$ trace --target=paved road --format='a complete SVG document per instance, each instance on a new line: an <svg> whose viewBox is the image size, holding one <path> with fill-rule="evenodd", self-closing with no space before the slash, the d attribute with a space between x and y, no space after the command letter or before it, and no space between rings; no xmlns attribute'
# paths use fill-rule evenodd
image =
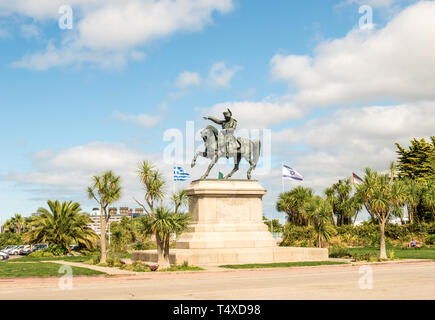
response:
<svg viewBox="0 0 435 320"><path fill-rule="evenodd" d="M220 272L216 271L178 274L158 273L150 273L140 276L94 277L74 277L72 290L60 290L58 286L59 278L43 279L0 279L0 299L170 299L210 299L214 300L249 299L272 299L276 300L299 299L435 299L435 262L419 262L395 264L372 265L373 277L373 288L361 290L359 285L361 277L370 273L359 274L360 266L331 266L260 270L247 270Z"/></svg>

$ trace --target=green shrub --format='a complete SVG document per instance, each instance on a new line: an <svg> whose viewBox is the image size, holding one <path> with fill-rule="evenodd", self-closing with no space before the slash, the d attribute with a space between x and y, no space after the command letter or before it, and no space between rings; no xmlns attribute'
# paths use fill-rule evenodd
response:
<svg viewBox="0 0 435 320"><path fill-rule="evenodd" d="M40 250L33 252L28 255L31 257L54 257L56 256L52 253L46 250Z"/></svg>
<svg viewBox="0 0 435 320"><path fill-rule="evenodd" d="M379 225L367 222L357 226L350 225L338 226L334 226L336 234L329 242L330 247L336 245L350 247L366 247L370 246L379 248L380 242ZM435 223L418 223L401 225L387 224L385 228L386 246L400 246L404 243L408 243L413 238L420 242L431 245L435 243L431 235L435 235ZM294 226L293 224L287 223L284 228L282 246L314 246L316 239L314 229L311 227Z"/></svg>
<svg viewBox="0 0 435 320"><path fill-rule="evenodd" d="M430 234L432 235L427 236L425 240L425 243L431 245L435 244L435 234Z"/></svg>
<svg viewBox="0 0 435 320"><path fill-rule="evenodd" d="M315 242L315 231L313 227L308 227L296 226L290 223L287 223L284 228L283 236L283 240L280 245L283 246L313 246Z"/></svg>
<svg viewBox="0 0 435 320"><path fill-rule="evenodd" d="M0 249L8 245L19 245L23 244L23 239L22 241L21 235L14 233L8 232L4 232L6 233L0 233Z"/></svg>
<svg viewBox="0 0 435 320"><path fill-rule="evenodd" d="M139 242L134 244L133 247L134 250L149 250L156 249L157 247L155 242L153 241L147 241L143 242Z"/></svg>
<svg viewBox="0 0 435 320"><path fill-rule="evenodd" d="M332 258L351 258L352 256L352 255L347 248L338 246L334 246L333 248L329 250L329 257Z"/></svg>
<svg viewBox="0 0 435 320"><path fill-rule="evenodd" d="M352 257L354 261L366 261L370 262L377 261L379 260L379 256L378 253L370 252L356 252L352 254Z"/></svg>
<svg viewBox="0 0 435 320"><path fill-rule="evenodd" d="M49 247L44 250L53 254L53 256L63 256L68 254L68 249L63 246L64 245L50 244Z"/></svg>

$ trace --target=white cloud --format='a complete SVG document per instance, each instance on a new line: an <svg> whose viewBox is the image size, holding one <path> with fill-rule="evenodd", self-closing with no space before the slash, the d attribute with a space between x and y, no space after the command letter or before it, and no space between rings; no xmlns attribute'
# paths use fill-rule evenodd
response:
<svg viewBox="0 0 435 320"><path fill-rule="evenodd" d="M95 142L86 145L74 147L62 151L46 150L32 154L31 157L35 170L23 173L10 173L2 177L5 180L15 181L26 184L31 184L49 186L58 186L77 191L82 190L84 193L86 185L90 183L92 175L99 174L106 170L113 170L117 173L127 177L127 181L131 181L131 174L128 174L130 168L134 172L135 168L140 161L143 160L143 153L128 148L122 144L116 144L101 142Z"/></svg>
<svg viewBox="0 0 435 320"><path fill-rule="evenodd" d="M201 110L201 113L205 116L213 116L223 118L222 114L228 107L232 111L234 118L238 120L240 128L248 128L255 129L268 128L271 126L281 124L286 121L298 119L302 116L302 112L296 106L289 102L285 101L273 101L267 99L258 102L246 101L239 101L219 103L207 109Z"/></svg>
<svg viewBox="0 0 435 320"><path fill-rule="evenodd" d="M176 84L179 87L184 88L192 86L199 86L201 83L201 78L199 74L194 72L189 72L187 71L182 73L177 77Z"/></svg>
<svg viewBox="0 0 435 320"><path fill-rule="evenodd" d="M90 63L94 66L104 69L119 69L123 67L128 63L128 59L137 60L143 59L143 54L134 50L130 52L119 52L115 51L111 52L101 52L78 47L72 44L68 46L59 49L51 42L49 42L45 50L45 51L29 54L12 63L12 66L16 68L25 68L40 71L44 71L56 67L66 67L72 65L81 65L86 63Z"/></svg>
<svg viewBox="0 0 435 320"><path fill-rule="evenodd" d="M92 176L100 174L107 170L112 170L122 178L123 197L119 202L134 205L132 197L143 198L143 189L137 176L137 169L140 162L146 159L156 164L159 169L167 176L170 166L161 162L161 154L147 154L141 151L132 149L121 143L94 142L58 151L52 150L45 150L30 155L34 168L27 172L11 172L0 176L0 180L11 181L32 188L32 197L38 199L47 199L47 195L63 200L74 200L92 206L96 204L92 201L87 200L86 189L92 182Z"/></svg>
<svg viewBox="0 0 435 320"><path fill-rule="evenodd" d="M287 81L296 88L295 103L302 105L330 105L340 103L348 103L395 99L407 101L434 99L435 95L435 47L435 2L423 1L405 9L382 29L377 31L371 31L351 30L346 37L323 42L316 48L314 57L276 54L271 61L272 73L276 79Z"/></svg>
<svg viewBox="0 0 435 320"><path fill-rule="evenodd" d="M305 175L307 184L321 190L340 178L347 177L353 172L362 172L365 167L370 167L380 171L388 168L390 162L397 159L396 148L393 142L398 142L404 145L409 145L409 139L433 135L435 119L435 102L412 103L395 106L379 106L359 108L347 108L307 122L299 127L284 130L274 133L272 137L276 150L281 150L283 142L288 148L279 155L291 160L296 169ZM310 150L299 150L297 145L307 145Z"/></svg>
<svg viewBox="0 0 435 320"><path fill-rule="evenodd" d="M342 2L338 5L349 5L353 4L362 5L369 5L369 6L377 8L388 7L392 6L395 3L399 1L397 0L347 0Z"/></svg>
<svg viewBox="0 0 435 320"><path fill-rule="evenodd" d="M222 88L228 87L232 79L237 72L241 70L241 67L237 66L235 66L227 67L225 63L223 62L218 62L214 64L213 65L209 73L208 81L211 86L218 87L224 87Z"/></svg>
<svg viewBox="0 0 435 320"><path fill-rule="evenodd" d="M32 163L32 167L29 171L9 172L5 174L0 174L0 181L5 181L17 183L21 189L30 192L32 201L37 201L39 205L45 205L46 199L73 200L82 203L85 207L92 208L96 202L87 199L86 189L92 182L92 176L100 174L108 170L113 170L115 174L121 176L123 192L123 197L116 205L124 204L130 206L136 205L132 198L143 199L144 192L137 175L138 166L143 160L147 160L154 164L163 176L166 182L165 192L169 195L173 189L186 188L190 182L185 182L173 184L172 177L174 163L167 163L164 159L162 153L146 153L140 150L133 149L122 143L94 142L87 144L60 150L44 150L31 154L29 158ZM208 166L210 159L199 158L197 166L192 170L187 163L182 166L191 173L193 179L201 176ZM209 177L217 177L219 170L230 172L233 166L217 165ZM247 168L243 168L236 177L245 177ZM192 159L188 159L189 164Z"/></svg>
<svg viewBox="0 0 435 320"><path fill-rule="evenodd" d="M156 126L160 121L161 120L160 116L154 115L143 114L135 115L126 114L118 112L114 112L112 116L116 119L122 121L135 124L140 126L144 128L150 128Z"/></svg>
<svg viewBox="0 0 435 320"><path fill-rule="evenodd" d="M34 24L25 24L21 25L21 34L26 38L38 38L40 35L40 29Z"/></svg>
<svg viewBox="0 0 435 320"><path fill-rule="evenodd" d="M118 58L127 61L131 56L131 51L156 39L168 36L180 31L191 32L200 30L213 21L212 16L214 12L226 13L232 10L233 6L232 0L180 0L176 1L162 0L126 0L122 1L110 0L72 0L67 3L74 9L74 29L66 34L62 45L58 48L47 48L47 52L35 54L36 58L31 56L25 57L25 63L21 61L15 65L40 70L45 70L39 66L54 67L86 62L95 63L95 56L103 56L103 61L107 54L110 60L117 55L123 56ZM3 16L18 14L38 20L57 20L60 16L58 12L59 7L64 4L62 0L17 0L13 1L0 1L0 11ZM69 56L65 59L61 59L65 53ZM57 58L53 59L54 54Z"/></svg>

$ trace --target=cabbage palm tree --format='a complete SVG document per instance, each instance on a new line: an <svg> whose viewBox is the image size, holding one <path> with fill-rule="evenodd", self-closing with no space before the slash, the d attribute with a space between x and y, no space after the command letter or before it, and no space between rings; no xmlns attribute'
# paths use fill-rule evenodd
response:
<svg viewBox="0 0 435 320"><path fill-rule="evenodd" d="M327 199L331 205L331 211L333 215L336 214L338 215L337 224L340 225L351 224L356 220L358 212L360 211L362 206L357 197L352 194L352 185L349 177L348 179L340 180L329 188L325 189L325 194L327 197Z"/></svg>
<svg viewBox="0 0 435 320"><path fill-rule="evenodd" d="M188 198L185 191L180 191L172 195L171 199L173 203L173 210L169 210L163 206L163 202L165 195L164 189L165 183L164 179L150 162L144 161L139 167L138 173L140 180L144 186L146 192L144 197L145 204L133 198L148 214L147 216L140 218L141 228L142 233L155 235L158 255L158 266L163 269L170 267L169 254L169 248L171 237L173 233L179 233L183 231L187 228L190 217L188 214L180 213L179 210L188 204Z"/></svg>
<svg viewBox="0 0 435 320"><path fill-rule="evenodd" d="M424 205L430 209L432 213L432 219L434 219L435 217L435 186L434 184L430 184L423 194L423 201Z"/></svg>
<svg viewBox="0 0 435 320"><path fill-rule="evenodd" d="M304 226L309 225L310 221L306 215L305 209L305 205L309 202L313 195L312 189L299 186L293 189L289 192L281 193L276 204L277 211L281 212L285 212L288 216L288 221L296 225L300 226Z"/></svg>
<svg viewBox="0 0 435 320"><path fill-rule="evenodd" d="M91 221L88 215L81 213L81 209L79 204L75 202L65 202L61 203L58 201L53 202L49 200L47 203L49 209L41 208L38 209L38 215L30 222L29 229L22 237L31 244L42 243L47 243L61 245L70 252L70 245L73 244L83 245L89 248L95 247L98 236L88 225Z"/></svg>
<svg viewBox="0 0 435 320"><path fill-rule="evenodd" d="M422 200L423 190L423 184L415 180L410 179L406 177L403 181L406 192L405 202L408 212L409 221L411 224L415 222L418 217L417 212L417 208Z"/></svg>
<svg viewBox="0 0 435 320"><path fill-rule="evenodd" d="M403 206L406 196L406 192L404 185L387 174L381 174L366 167L365 176L361 185L357 186L357 195L364 203L367 209L371 215L376 216L380 231L380 258L385 259L387 258L385 240L385 225L393 212Z"/></svg>
<svg viewBox="0 0 435 320"><path fill-rule="evenodd" d="M24 226L25 220L22 216L21 214L15 214L11 219L11 224L13 225L14 231L15 233L20 234Z"/></svg>
<svg viewBox="0 0 435 320"><path fill-rule="evenodd" d="M154 234L156 238L159 268L165 269L170 267L169 252L169 248L172 234L182 232L187 228L190 218L188 214L182 213L178 213L163 207L159 207L154 209L152 214L145 216L140 219L141 225L140 227L141 231L147 234Z"/></svg>
<svg viewBox="0 0 435 320"><path fill-rule="evenodd" d="M151 214L154 209L156 202L160 202L160 206L163 207L164 192L164 188L165 182L163 178L159 172L153 168L156 168L151 163L145 160L141 163L137 172L141 182L144 186L146 191L144 198L146 203L146 205L137 200L133 198L148 214Z"/></svg>
<svg viewBox="0 0 435 320"><path fill-rule="evenodd" d="M101 231L100 238L101 254L100 263L105 263L107 258L106 245L106 233L107 223L109 222L111 214L108 210L109 206L120 199L122 190L121 185L121 178L115 175L112 171L104 172L101 176L93 176L93 183L87 190L88 195L89 199L94 199L99 204L100 208L100 221Z"/></svg>
<svg viewBox="0 0 435 320"><path fill-rule="evenodd" d="M177 192L172 194L171 199L172 202L174 206L174 212L177 213L179 212L180 208L187 207L189 202L189 198L186 193L186 190L180 190Z"/></svg>
<svg viewBox="0 0 435 320"><path fill-rule="evenodd" d="M314 196L305 206L305 210L308 216L311 221L315 231L317 235L317 247L321 249L323 241L329 241L333 234L333 229L331 225L331 210L332 210L330 202L318 196Z"/></svg>

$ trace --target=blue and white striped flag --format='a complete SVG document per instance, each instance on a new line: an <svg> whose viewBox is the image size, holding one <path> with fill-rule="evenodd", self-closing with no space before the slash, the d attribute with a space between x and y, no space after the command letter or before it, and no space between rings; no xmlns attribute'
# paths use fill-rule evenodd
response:
<svg viewBox="0 0 435 320"><path fill-rule="evenodd" d="M289 166L283 165L282 172L282 178L285 179L291 179L301 181L303 181L303 176Z"/></svg>
<svg viewBox="0 0 435 320"><path fill-rule="evenodd" d="M190 174L184 171L185 170L181 167L179 167L175 166L174 169L173 173L174 177L174 181L187 181L189 178L190 180Z"/></svg>

